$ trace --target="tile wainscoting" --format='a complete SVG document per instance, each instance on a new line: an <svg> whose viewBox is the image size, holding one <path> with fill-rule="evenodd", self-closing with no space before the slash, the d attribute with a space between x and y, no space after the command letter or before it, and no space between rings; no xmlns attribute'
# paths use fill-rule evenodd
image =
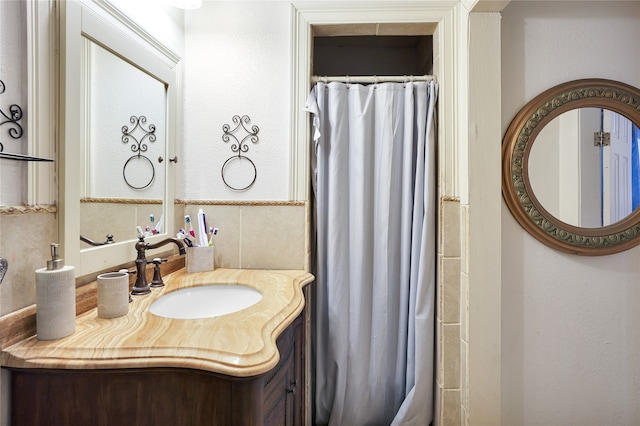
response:
<svg viewBox="0 0 640 426"><path fill-rule="evenodd" d="M465 359L461 337L461 319L463 315L461 307L461 241L460 202L457 198L445 197L440 198L439 233L437 260L438 264L436 294L436 341L435 402L434 425L447 426L454 425L459 426L464 418L461 408L463 391L461 385L464 381L461 373L464 369Z"/></svg>
<svg viewBox="0 0 640 426"><path fill-rule="evenodd" d="M308 270L310 253L309 234L310 224L309 220L308 203L300 202L254 201L241 202L211 201L182 201L178 202L184 206L182 214L176 213L176 229L184 227L184 216L188 214L193 221L197 216L198 209L202 208L207 217L207 225L219 228L219 233L214 237L215 257L215 267L238 269L285 269Z"/></svg>

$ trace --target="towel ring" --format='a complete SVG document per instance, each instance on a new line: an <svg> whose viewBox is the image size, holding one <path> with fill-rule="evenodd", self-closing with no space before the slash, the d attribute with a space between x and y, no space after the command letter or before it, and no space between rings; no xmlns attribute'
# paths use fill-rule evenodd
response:
<svg viewBox="0 0 640 426"><path fill-rule="evenodd" d="M226 143L232 142L231 147L232 152L237 154L230 157L225 161L221 169L221 174L224 184L229 188L236 191L242 191L247 189L253 185L257 178L257 168L251 159L244 154L250 149L246 142L258 143L259 139L258 135L259 131L259 127L255 125L251 125L251 118L247 115L233 115L232 120L236 125L232 130L229 124L223 125L223 131L222 140ZM240 187L231 185L225 175L227 168L234 160L248 160L250 165L253 169L253 177L248 185Z"/></svg>
<svg viewBox="0 0 640 426"><path fill-rule="evenodd" d="M248 157L241 155L234 155L226 160L221 169L221 174L224 184L229 188L236 191L243 191L247 189L252 186L255 182L257 178L257 169L255 165L252 160ZM245 186L234 186L229 182L225 176L225 172L230 163L236 160L240 161L245 160L249 162L253 169L253 177L251 181Z"/></svg>
<svg viewBox="0 0 640 426"><path fill-rule="evenodd" d="M151 160L145 155L138 154L130 157L125 163L123 167L123 177L127 185L133 189L140 190L144 189L148 187L154 182L155 178L155 169L153 164ZM151 171L151 176L146 184L141 185L131 182L133 175L130 174L129 178L127 178L127 166L133 164L131 160L145 160L150 167ZM134 167L139 170L146 165L145 164ZM145 183L145 180L141 181Z"/></svg>
<svg viewBox="0 0 640 426"><path fill-rule="evenodd" d="M123 177L127 185L133 189L140 190L147 188L155 181L155 169L152 161L142 153L148 150L147 142L152 143L156 141L156 126L150 123L146 129L144 127L147 121L146 115L139 116L131 116L129 120L134 127L130 129L127 125L122 126L121 133L122 131L121 141L125 144L131 143L130 148L135 154L127 159L123 167ZM145 159L151 169L151 176L145 185L136 185L131 183L130 179L127 178L127 166L131 165L133 159ZM146 166L143 163L141 167Z"/></svg>

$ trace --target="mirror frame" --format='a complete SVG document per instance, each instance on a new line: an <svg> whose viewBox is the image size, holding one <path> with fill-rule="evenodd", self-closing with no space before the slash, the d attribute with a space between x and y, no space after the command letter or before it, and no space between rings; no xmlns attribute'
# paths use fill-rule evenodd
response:
<svg viewBox="0 0 640 426"><path fill-rule="evenodd" d="M180 58L158 42L152 43L146 38L141 38L135 29L110 9L96 9L74 0L60 2L60 124L59 201L60 205L59 234L63 257L68 265L75 266L77 277L96 273L133 262L136 256L135 247L136 238L101 246L81 249L80 232L81 165L83 160L81 147L87 135L83 119L86 106L84 100L85 77L82 70L86 69L84 39L88 39L100 45L165 84L166 88L166 138L163 158L174 157L177 128L178 65ZM174 225L174 181L175 167L169 167L173 164L167 160L164 184L163 209L165 232L145 239L150 242L156 242L168 236L168 232ZM150 251L150 256L163 250Z"/></svg>
<svg viewBox="0 0 640 426"><path fill-rule="evenodd" d="M579 108L591 107L608 109L624 116L633 122L636 126L640 126L640 90L624 83L603 79L581 79L567 82L548 89L527 103L518 113L510 124L503 139L502 150L502 189L503 197L513 216L526 231L541 242L552 248L567 253L590 256L605 255L621 252L640 244L640 209L637 209L624 219L613 224L599 228L586 228L573 226L560 220L545 210L533 192L529 178L528 166L530 152L537 136L545 125L564 112Z"/></svg>

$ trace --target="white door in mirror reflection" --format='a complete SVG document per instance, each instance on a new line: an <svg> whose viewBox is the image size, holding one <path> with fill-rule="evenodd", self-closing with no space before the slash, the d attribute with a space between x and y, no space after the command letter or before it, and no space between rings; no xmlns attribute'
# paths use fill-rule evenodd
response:
<svg viewBox="0 0 640 426"><path fill-rule="evenodd" d="M617 113L607 110L603 110L603 131L610 134L610 145L602 147L603 201L603 224L608 225L622 220L632 212L632 137L632 125L631 121Z"/></svg>
<svg viewBox="0 0 640 426"><path fill-rule="evenodd" d="M541 130L531 151L527 168L533 193L545 209L555 217L570 225L588 228L596 228L612 224L628 216L633 210L632 190L638 187L638 171L632 171L634 162L638 165L637 152L637 140L632 140L632 123L624 117L611 111L594 108L581 108L568 111L555 118ZM607 147L594 146L594 133L602 130L611 132L611 145Z"/></svg>

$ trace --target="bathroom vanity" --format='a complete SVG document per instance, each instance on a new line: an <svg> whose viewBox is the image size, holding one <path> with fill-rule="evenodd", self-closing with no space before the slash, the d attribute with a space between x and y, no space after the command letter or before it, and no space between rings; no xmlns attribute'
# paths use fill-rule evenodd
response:
<svg viewBox="0 0 640 426"><path fill-rule="evenodd" d="M66 338L53 341L38 341L35 336L3 349L2 365L11 369L12 424L44 424L229 425L302 425L305 417L305 319L303 287L314 279L312 275L302 271L255 271L222 269L211 272L187 274L182 269L166 277L166 287L155 290L149 295L135 298L127 315L113 319L98 319L95 309L78 316L76 333ZM264 295L258 303L240 311L219 317L185 320L159 317L150 313L148 308L158 297L181 288L201 286L215 283L249 285Z"/></svg>

